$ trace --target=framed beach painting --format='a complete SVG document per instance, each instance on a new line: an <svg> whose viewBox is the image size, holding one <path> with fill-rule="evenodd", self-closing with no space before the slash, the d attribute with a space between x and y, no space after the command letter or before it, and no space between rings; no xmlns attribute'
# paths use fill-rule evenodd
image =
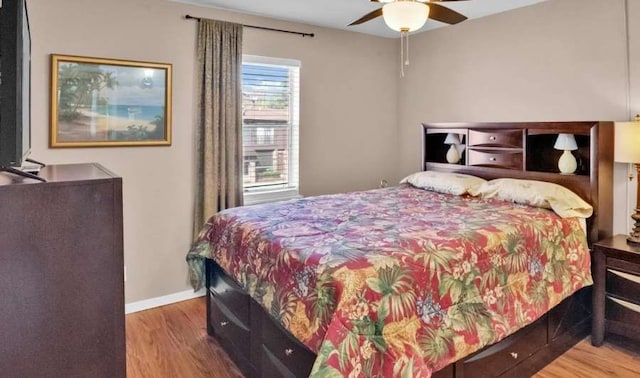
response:
<svg viewBox="0 0 640 378"><path fill-rule="evenodd" d="M172 64L167 64L72 56L53 54L51 61L51 120L50 147L96 147L119 146L166 146L171 144L171 122Z"/></svg>

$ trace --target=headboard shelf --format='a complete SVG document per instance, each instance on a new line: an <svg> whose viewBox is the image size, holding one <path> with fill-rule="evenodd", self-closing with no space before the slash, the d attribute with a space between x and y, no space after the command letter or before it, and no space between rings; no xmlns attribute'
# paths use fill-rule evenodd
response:
<svg viewBox="0 0 640 378"><path fill-rule="evenodd" d="M526 170L534 172L543 172L558 173L558 161L564 151L552 148L559 133L533 133L527 132L527 163ZM591 153L590 148L590 135L573 134L579 149L571 152L576 157L577 165L577 169L575 173L577 175L589 176L590 172L590 157ZM544 150L544 154L539 152Z"/></svg>
<svg viewBox="0 0 640 378"><path fill-rule="evenodd" d="M594 242L612 234L613 214L612 180L613 176L613 122L579 121L577 122L526 122L504 123L423 123L423 139L422 170L431 170L464 173L490 179L508 177L552 182L564 186L573 191L594 206L594 215L589 221L589 241ZM575 174L565 175L559 173L557 163L562 152L553 147L559 133L574 134L578 149L572 152L579 164ZM465 145L461 161L456 164L447 164L444 156L449 146L443 143L446 134L452 132L459 134L461 142Z"/></svg>

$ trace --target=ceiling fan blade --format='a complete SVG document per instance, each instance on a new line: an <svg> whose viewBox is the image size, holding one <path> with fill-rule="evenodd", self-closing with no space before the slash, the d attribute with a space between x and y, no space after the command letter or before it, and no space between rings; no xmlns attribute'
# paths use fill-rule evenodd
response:
<svg viewBox="0 0 640 378"><path fill-rule="evenodd" d="M348 26L352 26L361 24L371 20L378 17L382 16L382 8L375 10L365 15L364 16L348 25Z"/></svg>
<svg viewBox="0 0 640 378"><path fill-rule="evenodd" d="M414 0L416 1L424 3L433 2L444 2L463 1L470 1L468 0ZM391 2L394 0L370 0L370 2L375 2L379 3L384 2Z"/></svg>
<svg viewBox="0 0 640 378"><path fill-rule="evenodd" d="M428 4L430 8L429 18L442 22L449 24L456 24L466 20L467 17L455 11L443 6L436 3L430 2Z"/></svg>

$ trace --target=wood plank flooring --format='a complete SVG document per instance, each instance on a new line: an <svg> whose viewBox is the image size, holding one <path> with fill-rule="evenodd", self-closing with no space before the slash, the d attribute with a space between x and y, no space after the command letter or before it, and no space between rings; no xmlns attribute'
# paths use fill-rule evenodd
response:
<svg viewBox="0 0 640 378"><path fill-rule="evenodd" d="M592 378L609 377L640 377L640 345L632 343L622 338L608 335L607 340L601 347L591 346L590 337L587 337L536 374L535 378L555 378L578 377Z"/></svg>
<svg viewBox="0 0 640 378"><path fill-rule="evenodd" d="M131 314L126 316L127 372L128 378L141 377L183 377L187 378L210 377L242 377L241 373L214 338L207 336L205 320L206 314L205 297Z"/></svg>
<svg viewBox="0 0 640 378"><path fill-rule="evenodd" d="M127 347L127 372L129 378L146 377L160 378L165 377L187 378L208 377L233 378L242 377L241 373L216 341L207 336L205 322L205 298L200 298L128 315L126 319ZM552 363L536 374L535 378L556 378L579 377L583 378L618 377L640 377L640 346L626 343L621 339L608 338L616 343L607 342L600 348L591 347L589 337L583 340Z"/></svg>

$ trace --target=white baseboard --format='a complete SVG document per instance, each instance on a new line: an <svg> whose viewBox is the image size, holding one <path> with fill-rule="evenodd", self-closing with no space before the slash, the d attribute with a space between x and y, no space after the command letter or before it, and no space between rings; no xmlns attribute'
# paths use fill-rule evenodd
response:
<svg viewBox="0 0 640 378"><path fill-rule="evenodd" d="M125 314L133 313L153 308L162 306L200 297L205 295L206 291L204 288L196 292L192 290L188 290L163 296L125 304Z"/></svg>

